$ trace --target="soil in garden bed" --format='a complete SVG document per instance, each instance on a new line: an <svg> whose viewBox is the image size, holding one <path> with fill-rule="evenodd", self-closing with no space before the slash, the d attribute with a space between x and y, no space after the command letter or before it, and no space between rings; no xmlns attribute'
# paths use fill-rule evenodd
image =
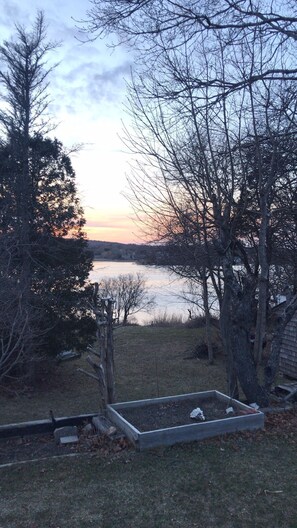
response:
<svg viewBox="0 0 297 528"><path fill-rule="evenodd" d="M235 414L226 415L226 408L230 405L218 399L209 397L211 398L199 399L192 398L161 403L154 402L154 403L137 407L133 407L119 410L118 413L141 432L186 425L198 422L190 418L190 413L197 407L201 408L205 417L205 421L211 421L221 419L229 418Z"/></svg>

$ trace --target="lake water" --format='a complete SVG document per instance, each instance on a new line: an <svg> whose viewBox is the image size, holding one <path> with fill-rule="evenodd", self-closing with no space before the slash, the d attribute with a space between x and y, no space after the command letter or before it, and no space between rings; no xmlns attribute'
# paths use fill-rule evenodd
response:
<svg viewBox="0 0 297 528"><path fill-rule="evenodd" d="M184 320L188 320L188 313L187 308L189 305L180 297L185 286L185 281L170 273L166 268L154 266L145 266L132 262L98 261L94 261L94 267L90 274L90 281L99 283L104 278L116 277L121 274L132 274L141 273L144 277L149 294L155 297L156 306L149 312L139 312L133 316L139 324L147 324L156 316L165 314L166 312L167 316L176 315L181 316Z"/></svg>

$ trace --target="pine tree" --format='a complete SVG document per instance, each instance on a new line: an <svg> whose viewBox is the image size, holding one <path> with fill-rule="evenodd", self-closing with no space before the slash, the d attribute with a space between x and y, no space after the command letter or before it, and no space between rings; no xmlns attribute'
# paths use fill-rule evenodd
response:
<svg viewBox="0 0 297 528"><path fill-rule="evenodd" d="M2 133L0 149L0 334L2 346L0 352L0 378L14 374L33 376L35 361L46 352L55 354L66 348L72 347L83 348L88 341L94 324L87 308L88 293L86 283L92 262L83 230L85 222L77 194L75 176L70 159L59 141L48 138L49 122L47 118L47 78L50 71L44 68L46 53L54 48L53 44L44 42L46 38L43 15L39 12L32 33L16 25L16 40L4 43L0 50L3 67L0 73L3 89L1 96L4 103L0 118L2 126Z"/></svg>

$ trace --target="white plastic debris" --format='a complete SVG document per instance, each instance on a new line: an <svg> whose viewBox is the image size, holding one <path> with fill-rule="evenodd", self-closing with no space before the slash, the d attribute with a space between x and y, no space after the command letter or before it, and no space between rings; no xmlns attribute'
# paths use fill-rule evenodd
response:
<svg viewBox="0 0 297 528"><path fill-rule="evenodd" d="M230 407L226 408L226 414L229 414L234 413L234 408L232 406L228 406Z"/></svg>
<svg viewBox="0 0 297 528"><path fill-rule="evenodd" d="M258 404L254 402L254 403L249 404L249 406L255 409L256 410L258 410L260 408Z"/></svg>
<svg viewBox="0 0 297 528"><path fill-rule="evenodd" d="M193 419L204 421L205 419L205 417L201 408L196 408L190 413L190 417Z"/></svg>

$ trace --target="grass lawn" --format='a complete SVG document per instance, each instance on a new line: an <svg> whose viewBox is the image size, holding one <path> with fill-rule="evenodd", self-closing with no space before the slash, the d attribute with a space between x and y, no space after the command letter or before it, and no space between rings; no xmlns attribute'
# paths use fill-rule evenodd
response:
<svg viewBox="0 0 297 528"><path fill-rule="evenodd" d="M127 450L114 457L105 457L99 454L72 458L63 458L0 469L0 528L133 528L167 528L171 527L192 528L230 528L258 527L281 528L296 528L297 524L296 445L285 439L255 435L250 438L246 436L229 439L210 440L142 453Z"/></svg>
<svg viewBox="0 0 297 528"><path fill-rule="evenodd" d="M219 358L215 365L208 367L207 360L189 359L184 359L192 354L193 348L199 339L204 338L202 329L142 327L132 326L115 331L115 349L116 393L117 401L122 401L177 394L216 388L220 390L225 390L225 369L223 365L223 359ZM78 371L79 366L92 372L84 357L77 360L61 363L55 367L49 379L44 375L43 380L35 390L19 395L4 393L0 394L0 424L48 418L50 408L56 416L68 416L83 413L97 412L99 408L98 388L96 382Z"/></svg>
<svg viewBox="0 0 297 528"><path fill-rule="evenodd" d="M291 413L289 426L282 416L278 428L268 424L266 431L234 435L138 453L131 449L108 455L103 449L71 458L59 458L4 467L0 467L0 528L176 528L250 528L297 528L297 414ZM117 335L116 369L118 401L215 388L225 390L225 377L222 359L218 359L214 366L208 366L206 360L184 359L199 337L199 331L180 328L145 328L129 327ZM82 364L82 360L62 364L55 369L53 387L40 387L30 394L19 397L0 397L1 423L48 417L48 409L53 408L57 416L95 411L97 407L96 384L77 372L77 367Z"/></svg>

